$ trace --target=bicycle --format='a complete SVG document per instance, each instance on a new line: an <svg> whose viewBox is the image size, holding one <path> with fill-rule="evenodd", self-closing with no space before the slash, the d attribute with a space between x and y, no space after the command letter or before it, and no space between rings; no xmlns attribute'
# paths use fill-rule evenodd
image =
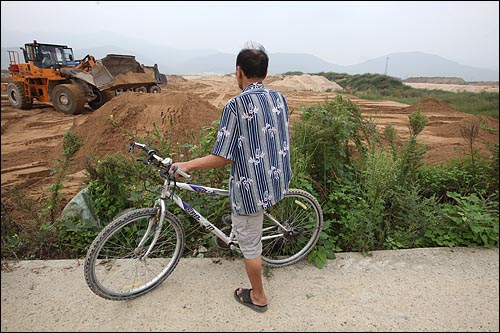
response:
<svg viewBox="0 0 500 333"><path fill-rule="evenodd" d="M84 273L87 284L96 295L111 300L122 300L135 298L149 292L161 284L174 270L182 256L185 242L184 228L177 216L167 210L165 201L171 200L209 232L215 234L218 243L226 246L232 250L239 251L238 242L232 230L227 234L212 223L177 195L174 190L179 189L212 195L229 196L229 190L178 182L175 177L175 172L188 180L191 176L179 169L169 171L173 163L172 158L162 158L152 149L138 142L130 142L129 150L131 154L136 146L142 148L148 155L142 162L156 166L160 176L164 179L160 195L151 208L137 208L114 219L98 234L90 246L85 259ZM263 263L272 267L277 267L294 264L306 256L317 243L323 224L323 218L321 206L314 196L303 190L290 188L283 199L265 211L264 216L262 240L263 245L262 258Z"/></svg>

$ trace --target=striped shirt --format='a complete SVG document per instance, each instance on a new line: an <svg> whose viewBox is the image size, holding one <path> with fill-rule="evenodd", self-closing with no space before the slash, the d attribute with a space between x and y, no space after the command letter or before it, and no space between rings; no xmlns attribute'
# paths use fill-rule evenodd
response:
<svg viewBox="0 0 500 333"><path fill-rule="evenodd" d="M218 130L217 139L213 149L212 154L234 161L231 168L229 183L230 197L232 212L238 215L247 215L270 207L282 199L289 186L291 175L289 144L290 139L288 105L283 94L265 88L261 82L250 84L238 95L227 102L223 110Z"/></svg>

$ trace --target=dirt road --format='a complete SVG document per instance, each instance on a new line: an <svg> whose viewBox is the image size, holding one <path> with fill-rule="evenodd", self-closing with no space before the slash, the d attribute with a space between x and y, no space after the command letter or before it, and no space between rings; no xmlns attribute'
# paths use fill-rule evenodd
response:
<svg viewBox="0 0 500 333"><path fill-rule="evenodd" d="M133 300L116 302L102 299L91 292L84 281L82 260L24 261L9 265L10 270L3 270L1 278L1 332L25 331L30 332L57 331L168 331L172 332L191 331L235 331L239 332L262 331L351 331L406 332L429 331L456 332L499 332L499 249L446 248L430 248L392 251L375 251L369 257L356 253L340 253L321 270L305 261L286 267L272 269L264 276L264 285L268 292L269 308L264 314L257 313L237 303L232 296L233 289L249 286L241 259L182 259L174 272L163 284L148 294Z"/></svg>

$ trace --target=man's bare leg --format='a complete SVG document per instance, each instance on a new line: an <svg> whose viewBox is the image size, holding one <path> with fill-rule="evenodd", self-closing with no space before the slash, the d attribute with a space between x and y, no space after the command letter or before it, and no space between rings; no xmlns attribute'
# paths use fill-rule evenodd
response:
<svg viewBox="0 0 500 333"><path fill-rule="evenodd" d="M250 294L250 296L254 304L259 305L264 305L268 304L268 300L265 294L262 281L262 260L260 255L256 258L252 259L245 259L245 266L247 274L253 290ZM241 291L237 293L239 295Z"/></svg>

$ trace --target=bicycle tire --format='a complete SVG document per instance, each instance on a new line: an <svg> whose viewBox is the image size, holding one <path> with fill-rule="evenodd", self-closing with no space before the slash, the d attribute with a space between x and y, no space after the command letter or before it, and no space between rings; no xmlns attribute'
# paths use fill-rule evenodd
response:
<svg viewBox="0 0 500 333"><path fill-rule="evenodd" d="M158 286L172 273L182 256L185 240L184 230L178 218L169 212L166 213L161 232L153 248L146 258L140 258L147 250L154 235L154 226L143 246L139 250L138 246L145 233L150 219L159 219L159 208L144 208L131 211L119 217L106 226L94 240L88 250L85 260L84 273L87 284L94 293L101 297L111 300L122 300L135 298L149 292Z"/></svg>
<svg viewBox="0 0 500 333"><path fill-rule="evenodd" d="M264 216L262 242L262 261L267 265L273 267L279 267L293 264L304 258L313 248L316 244L319 238L323 225L323 215L321 206L315 197L311 194L303 190L297 189L289 189L283 199L268 209ZM275 219L284 227L289 230L286 231L271 220L267 213Z"/></svg>

